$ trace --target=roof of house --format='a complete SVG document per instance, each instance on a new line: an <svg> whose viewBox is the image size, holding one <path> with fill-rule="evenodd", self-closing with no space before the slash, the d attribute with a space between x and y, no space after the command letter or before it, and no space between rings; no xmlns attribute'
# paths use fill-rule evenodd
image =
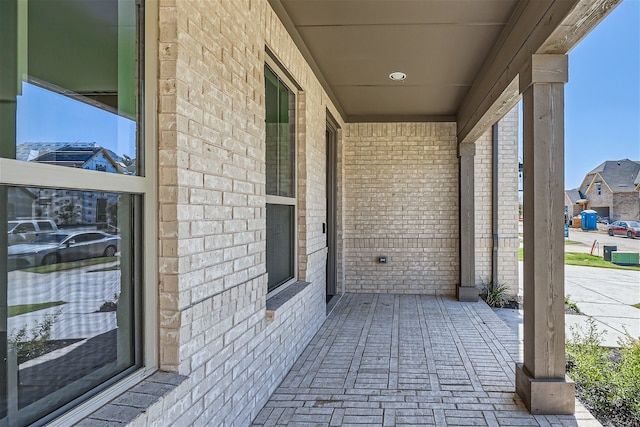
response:
<svg viewBox="0 0 640 427"><path fill-rule="evenodd" d="M614 192L627 192L634 191L635 187L640 181L640 161L634 161L627 159L622 159L615 161L605 161L587 174L587 177L591 175L599 174L610 189ZM588 187L592 180L590 179L585 183Z"/></svg>
<svg viewBox="0 0 640 427"><path fill-rule="evenodd" d="M48 152L35 158L33 161L38 162L45 163L68 166L74 166L79 167L83 165L88 161L96 154L101 151L101 148L91 147L80 147L66 146L56 150Z"/></svg>
<svg viewBox="0 0 640 427"><path fill-rule="evenodd" d="M69 144L52 151L47 152L31 160L37 162L70 167L82 167L93 158L101 152L113 165L118 171L120 168L107 150L94 143L95 144Z"/></svg>
<svg viewBox="0 0 640 427"><path fill-rule="evenodd" d="M576 204L578 200L580 200L584 198L581 193L579 189L575 188L577 189L566 190L566 193L570 200L573 204Z"/></svg>
<svg viewBox="0 0 640 427"><path fill-rule="evenodd" d="M126 173L129 169L123 161L122 157L110 150L101 146L95 142L25 142L16 145L16 159L26 161L33 161L50 164L74 167L82 167L96 155L102 152L113 165L117 169Z"/></svg>

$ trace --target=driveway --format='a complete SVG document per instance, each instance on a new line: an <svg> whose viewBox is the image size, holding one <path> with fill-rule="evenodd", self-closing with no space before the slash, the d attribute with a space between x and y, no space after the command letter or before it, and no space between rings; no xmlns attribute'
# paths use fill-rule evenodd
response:
<svg viewBox="0 0 640 427"><path fill-rule="evenodd" d="M591 267L571 266L565 266L565 296L569 297L570 301L575 302L584 315L565 315L566 331L566 336L570 338L573 328L581 327L585 331L588 318L593 318L599 331L606 331L602 345L610 347L618 347L618 340L627 333L636 338L640 338L640 310L632 305L640 303L640 271L616 270ZM523 310L507 309L493 309L496 313L518 336L521 341L523 337ZM519 295L523 295L523 264L521 260L519 273L520 283Z"/></svg>

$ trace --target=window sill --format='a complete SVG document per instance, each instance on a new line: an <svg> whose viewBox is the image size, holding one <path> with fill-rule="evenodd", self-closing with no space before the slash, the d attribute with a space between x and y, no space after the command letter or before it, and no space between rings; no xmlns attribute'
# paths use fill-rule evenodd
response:
<svg viewBox="0 0 640 427"><path fill-rule="evenodd" d="M297 281L288 286L287 288L268 298L266 302L266 317L267 321L272 321L275 319L277 311L284 305L291 300L308 286L312 283L309 282Z"/></svg>
<svg viewBox="0 0 640 427"><path fill-rule="evenodd" d="M105 424L104 423L113 423L113 425L128 424L132 422L143 413L147 412L149 408L178 387L181 383L185 381L188 377L176 373L164 372L156 372L96 411L88 416L77 424L78 427L86 427Z"/></svg>

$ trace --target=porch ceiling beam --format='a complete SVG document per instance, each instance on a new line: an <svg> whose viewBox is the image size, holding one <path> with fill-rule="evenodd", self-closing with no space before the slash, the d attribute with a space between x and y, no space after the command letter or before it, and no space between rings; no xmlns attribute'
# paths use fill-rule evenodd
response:
<svg viewBox="0 0 640 427"><path fill-rule="evenodd" d="M518 74L534 53L557 54L566 54L600 22L621 0L526 0L519 4L507 26L487 58L458 112L458 143L475 141L517 103L520 98L518 86Z"/></svg>

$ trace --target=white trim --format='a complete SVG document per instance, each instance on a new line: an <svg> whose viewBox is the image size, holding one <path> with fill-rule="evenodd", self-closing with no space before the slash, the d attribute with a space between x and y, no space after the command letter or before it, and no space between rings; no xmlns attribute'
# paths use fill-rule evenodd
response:
<svg viewBox="0 0 640 427"><path fill-rule="evenodd" d="M157 153L158 81L158 22L159 11L158 0L145 0L145 70L144 129L145 133L144 146L146 192L144 208L144 247L145 261L143 295L144 306L143 319L143 336L144 366L148 369L157 367L159 363L159 339L158 294L159 290L158 281L158 258L159 254L158 227L159 222L158 213L158 180Z"/></svg>
<svg viewBox="0 0 640 427"><path fill-rule="evenodd" d="M271 195L266 195L265 197L267 205L268 204L286 205L297 206L297 198L293 197L287 197ZM297 183L297 178L296 180L296 185Z"/></svg>
<svg viewBox="0 0 640 427"><path fill-rule="evenodd" d="M9 159L0 158L0 183L7 185L15 185L60 188L69 188L96 191L132 193L143 193L149 190L147 180L143 177L108 173L82 169Z"/></svg>

